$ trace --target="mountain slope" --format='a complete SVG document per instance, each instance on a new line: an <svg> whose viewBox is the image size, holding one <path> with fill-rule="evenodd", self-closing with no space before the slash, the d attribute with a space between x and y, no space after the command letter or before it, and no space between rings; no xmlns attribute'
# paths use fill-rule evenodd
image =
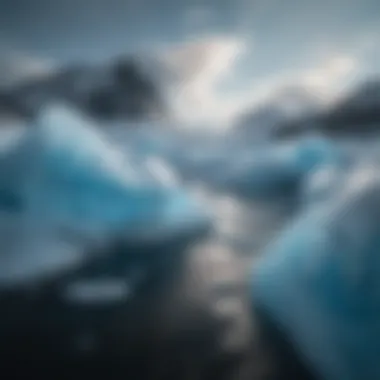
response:
<svg viewBox="0 0 380 380"><path fill-rule="evenodd" d="M53 74L46 76L29 78L22 82L0 88L0 110L4 113L8 112L17 116L29 117L35 114L41 106L52 101L59 101L67 103L97 118L112 119L118 118L141 119L153 117L165 113L165 108L163 97L160 92L160 86L154 82L154 78L144 71L139 61L131 57L121 57L103 65L93 65L85 64L59 68Z"/></svg>
<svg viewBox="0 0 380 380"><path fill-rule="evenodd" d="M275 135L279 137L288 137L298 135L307 132L312 127L324 133L331 134L357 134L370 133L374 131L378 131L380 127L380 78L374 78L362 83L341 100L324 111L295 121L284 122Z"/></svg>

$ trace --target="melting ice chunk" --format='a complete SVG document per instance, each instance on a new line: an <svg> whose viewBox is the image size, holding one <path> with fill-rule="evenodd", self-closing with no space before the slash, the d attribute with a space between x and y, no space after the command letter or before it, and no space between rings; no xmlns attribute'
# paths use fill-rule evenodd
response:
<svg viewBox="0 0 380 380"><path fill-rule="evenodd" d="M336 147L326 139L313 138L290 143L270 145L255 150L242 152L231 160L231 163L226 164L223 169L211 175L217 185L224 188L242 192L253 196L270 195L274 193L281 193L287 188L292 188L299 185L306 174L318 167L333 163L339 159L339 153Z"/></svg>
<svg viewBox="0 0 380 380"><path fill-rule="evenodd" d="M46 109L31 128L29 133L18 147L18 160L23 159L23 173L19 175L24 198L28 204L29 210L42 218L46 218L88 231L99 231L118 228L126 229L127 225L136 227L160 218L168 201L170 204L170 191L161 184L164 179L158 179L158 173L151 171L149 166L138 163L119 151L86 120L72 111L58 106ZM163 163L158 164L155 169L159 169L159 175L168 177L170 172L164 172Z"/></svg>
<svg viewBox="0 0 380 380"><path fill-rule="evenodd" d="M86 119L72 110L61 106L52 106L43 110L29 128L0 159L0 179L7 190L16 193L24 202L23 236L25 243L12 250L13 254L2 254L3 266L16 274L12 278L32 277L63 265L67 267L78 263L83 258L80 252L86 250L97 242L101 243L112 238L115 233L127 238L142 230L147 235L149 230L155 233L175 233L204 224L208 219L203 210L199 209L183 190L176 186L170 172L165 170L162 162L146 163L143 157L139 159L121 153ZM68 246L60 243L59 231L72 231L71 236L76 236L76 242L71 242ZM27 238L33 235L36 248L28 250ZM38 234L27 226L38 225ZM171 186L166 186L167 181L172 181ZM17 239L16 231L13 239ZM8 251L5 246L3 252ZM179 204L178 197L182 199ZM45 242L47 249L43 248Z"/></svg>
<svg viewBox="0 0 380 380"><path fill-rule="evenodd" d="M326 379L342 379L359 380L363 378L380 378L380 368L378 356L380 349L379 311L380 297L379 275L380 263L379 251L380 247L380 178L379 171L372 167L357 167L354 172L347 175L343 182L339 193L329 199L318 207L308 209L272 244L255 265L252 276L252 291L256 304L265 309L279 325L286 330L287 335L293 342L298 350L304 354L314 371Z"/></svg>

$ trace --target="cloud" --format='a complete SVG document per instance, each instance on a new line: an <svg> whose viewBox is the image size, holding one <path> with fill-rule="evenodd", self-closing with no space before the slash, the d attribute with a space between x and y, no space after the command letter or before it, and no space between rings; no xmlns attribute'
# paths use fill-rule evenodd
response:
<svg viewBox="0 0 380 380"><path fill-rule="evenodd" d="M163 56L165 64L174 77L172 99L178 117L192 124L200 124L205 123L214 125L218 128L230 125L236 116L248 109L269 101L288 88L296 88L303 89L311 98L315 97L315 102L322 105L330 102L345 91L352 78L356 77L361 68L361 62L352 55L330 51L330 55L324 55L317 63L292 70L278 70L275 75L270 75L260 78L246 76L245 86L233 91L221 90L221 85L229 80L235 80L238 73L238 63L243 54L248 52L247 43L244 39L230 36L209 36L167 49ZM254 65L255 59L254 54L249 57Z"/></svg>
<svg viewBox="0 0 380 380"><path fill-rule="evenodd" d="M171 49L171 51L165 53L165 58L166 62L180 77L187 84L201 83L209 85L216 82L231 69L237 56L241 53L245 46L243 41L230 37L207 37L203 39L190 42Z"/></svg>
<svg viewBox="0 0 380 380"><path fill-rule="evenodd" d="M187 28L195 31L196 29L201 28L207 27L214 21L215 13L213 9L204 5L197 5L199 6L194 6L187 9L184 13L184 24Z"/></svg>
<svg viewBox="0 0 380 380"><path fill-rule="evenodd" d="M327 99L339 93L349 77L355 75L359 67L359 65L356 59L350 56L342 55L336 55L324 62L319 66L308 70L302 75L301 84L317 94L323 96Z"/></svg>
<svg viewBox="0 0 380 380"><path fill-rule="evenodd" d="M52 61L33 57L25 53L10 51L5 51L0 58L0 85L10 85L30 78L34 78L48 75L55 71L56 66Z"/></svg>
<svg viewBox="0 0 380 380"><path fill-rule="evenodd" d="M367 76L372 75L379 75L380 73L379 67L378 63L380 58L380 51L379 47L380 35L380 30L377 28L370 28L363 33L359 33L353 41L352 54L356 56L361 63L362 73Z"/></svg>
<svg viewBox="0 0 380 380"><path fill-rule="evenodd" d="M195 123L218 121L221 122L229 111L221 106L224 97L219 88L226 80L233 78L236 68L236 63L245 51L246 47L244 41L238 38L221 36L214 36L200 39L172 48L164 54L164 62L174 75L175 79L173 89L173 100L176 104L177 113L189 121Z"/></svg>
<svg viewBox="0 0 380 380"><path fill-rule="evenodd" d="M287 71L281 72L274 76L270 76L258 83L252 82L251 89L240 95L240 112L245 109L250 108L254 108L261 104L269 102L277 97L281 94L285 94L290 89L298 88L299 90L303 90L309 99L314 99L315 105L323 107L329 104L345 94L350 87L349 85L357 75L361 68L360 62L351 56L336 53L315 65L292 71Z"/></svg>

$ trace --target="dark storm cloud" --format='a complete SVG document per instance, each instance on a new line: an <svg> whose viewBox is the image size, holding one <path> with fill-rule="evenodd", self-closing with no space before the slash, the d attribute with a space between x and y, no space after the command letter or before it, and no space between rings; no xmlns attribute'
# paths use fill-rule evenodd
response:
<svg viewBox="0 0 380 380"><path fill-rule="evenodd" d="M52 56L65 57L96 56L100 50L112 53L122 51L156 39L168 40L179 39L187 32L185 25L186 12L203 3L186 0L179 1L173 0L76 0L37 0L33 1L21 0L0 1L0 21L2 38L21 49L43 52ZM228 16L233 8L230 1L210 2L211 11L219 15L219 24L226 30L233 19Z"/></svg>
<svg viewBox="0 0 380 380"><path fill-rule="evenodd" d="M376 43L380 30L380 2L376 0L182 0L16 0L0 1L0 44L33 54L65 60L82 59L94 60L125 52L154 47L160 43L181 42L193 35L200 35L209 33L236 36L247 40L254 47L253 54L241 68L242 72L259 77L275 73L280 69L296 69L317 61L321 52L329 53L356 54L356 42L370 34Z"/></svg>

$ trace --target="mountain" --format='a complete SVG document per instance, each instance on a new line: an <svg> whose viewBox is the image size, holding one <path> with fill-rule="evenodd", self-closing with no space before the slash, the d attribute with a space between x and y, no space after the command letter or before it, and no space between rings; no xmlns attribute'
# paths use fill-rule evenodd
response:
<svg viewBox="0 0 380 380"><path fill-rule="evenodd" d="M289 137L302 134L313 128L321 132L328 134L357 134L370 133L379 130L380 124L380 78L373 78L362 83L342 99L325 110L310 116L305 117L295 121L287 121L283 123L276 133L276 137Z"/></svg>
<svg viewBox="0 0 380 380"><path fill-rule="evenodd" d="M33 116L41 106L52 101L60 101L73 106L96 118L103 119L143 119L165 114L165 102L160 90L160 85L155 83L155 79L144 67L139 60L132 57L120 57L112 61L97 65L81 64L58 68L55 72L45 76L32 77L18 83L0 87L0 112L25 117Z"/></svg>
<svg viewBox="0 0 380 380"><path fill-rule="evenodd" d="M244 139L257 139L268 138L277 133L278 128L285 123L293 120L297 120L316 111L319 105L317 99L305 89L298 87L286 87L276 93L261 105L252 109L239 117L234 129L234 133Z"/></svg>
<svg viewBox="0 0 380 380"><path fill-rule="evenodd" d="M16 85L29 80L32 78L43 78L48 76L56 70L53 62L12 51L7 51L5 55L4 51L0 58L0 87Z"/></svg>

